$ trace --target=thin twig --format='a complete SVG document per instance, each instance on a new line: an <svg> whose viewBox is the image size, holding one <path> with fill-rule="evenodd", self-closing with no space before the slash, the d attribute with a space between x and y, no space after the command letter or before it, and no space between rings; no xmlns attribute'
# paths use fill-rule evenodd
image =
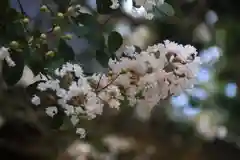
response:
<svg viewBox="0 0 240 160"><path fill-rule="evenodd" d="M20 1L21 0L17 0L18 3L22 14L26 16L27 16L26 12L25 12L23 7Z"/></svg>
<svg viewBox="0 0 240 160"><path fill-rule="evenodd" d="M97 91L100 84L100 82L103 76L103 74L101 74L101 75L98 82L97 87L94 89Z"/></svg>
<svg viewBox="0 0 240 160"><path fill-rule="evenodd" d="M26 12L25 12L23 7L20 1L21 0L17 0L18 3L22 14L25 16L27 16ZM29 33L29 31L22 22L20 22L23 27L25 32L28 33Z"/></svg>
<svg viewBox="0 0 240 160"><path fill-rule="evenodd" d="M102 88L98 91L96 92L98 93L102 91L111 85L120 75L119 73L111 82L104 87Z"/></svg>

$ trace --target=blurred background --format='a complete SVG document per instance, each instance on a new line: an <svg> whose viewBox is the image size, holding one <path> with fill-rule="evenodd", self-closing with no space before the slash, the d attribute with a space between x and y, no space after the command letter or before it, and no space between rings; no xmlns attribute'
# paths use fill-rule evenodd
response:
<svg viewBox="0 0 240 160"><path fill-rule="evenodd" d="M124 37L124 44L133 44L144 50L147 46L155 44L167 39L183 44L189 44L196 47L202 60L202 66L197 76L198 80L198 84L192 89L186 91L179 96L171 98L162 102L151 111L146 108L122 108L120 112L113 110L108 110L102 115L91 121L83 121L82 125L86 130L86 139L81 139L67 133L58 133L50 134L46 131L46 136L39 136L31 126L20 123L18 124L13 120L7 123L0 119L1 126L0 131L0 136L4 138L14 139L13 137L17 137L15 141L19 141L18 145L8 147L0 140L0 153L8 152L28 155L37 155L37 157L43 157L53 152L61 159L70 159L68 155L62 154L66 151L83 159L124 160L232 160L240 159L240 100L239 96L240 74L239 66L240 56L239 49L240 31L239 10L240 2L232 0L164 0L168 3L171 4L175 12L174 16L166 17L160 20L148 21L135 20L130 17L120 14L115 15L109 19L109 15L99 16L99 22L104 22L108 19L107 23L117 31ZM86 40L75 37L67 42L73 47L78 59L89 73L105 71L104 69L95 59L91 59L86 53L87 49L89 45ZM37 16L39 8L40 0L21 0L26 11L33 18L41 18ZM92 0L80 1L88 5L86 11L90 12L96 8L96 2ZM21 137L41 137L40 140L33 139L36 143L30 145L25 145L25 141ZM1 97L1 99L5 99L15 96L21 99L18 90ZM12 0L12 7L18 9L16 1ZM44 2L52 5L54 9L55 3L49 0ZM43 28L48 28L46 19L43 24ZM21 146L25 146L26 150L20 150ZM12 137L9 138L9 132L12 132ZM31 124L32 118L26 122ZM35 146L36 150L32 149L31 145ZM57 149L61 148L62 153ZM38 159L36 157L28 159Z"/></svg>

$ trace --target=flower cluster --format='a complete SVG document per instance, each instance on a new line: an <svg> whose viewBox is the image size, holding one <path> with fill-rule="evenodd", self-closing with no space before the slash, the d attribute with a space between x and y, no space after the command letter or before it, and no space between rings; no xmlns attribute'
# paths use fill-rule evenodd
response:
<svg viewBox="0 0 240 160"><path fill-rule="evenodd" d="M146 51L143 51L138 54L133 51L133 56L129 57L124 57L119 60L121 61L111 60L109 62L109 66L112 73L112 77L117 77L113 84L120 86L124 89L124 94L128 99L131 105L142 105L147 106L151 108L158 104L159 101L173 95L177 95L181 93L185 89L192 87L195 82L195 74L198 70L200 64L200 60L198 56L195 48L189 45L184 46L167 40L162 45L161 43L153 46L148 47ZM127 51L128 56L129 54L130 48L128 46Z"/></svg>
<svg viewBox="0 0 240 160"><path fill-rule="evenodd" d="M200 61L195 48L189 45L184 46L167 40L162 43L146 48L148 49L139 53L135 52L134 48L130 46L126 47L124 55L117 60L110 59L108 73L97 74L87 77L84 75L81 66L77 64L66 63L62 67L55 70L55 75L59 78L45 81L38 84L38 89L41 91L54 91L57 105L64 109L65 114L70 117L71 120L74 126L78 123L80 118L86 118L91 119L102 113L104 105L113 108L119 108L123 100L127 100L130 106L140 105L151 108L158 104L160 100L165 99L173 95L178 95L181 91L190 87L195 83L195 74L199 66ZM53 106L47 108L46 113L50 116L57 114L57 107L51 107ZM40 105L40 99L36 94L31 101L36 105Z"/></svg>
<svg viewBox="0 0 240 160"><path fill-rule="evenodd" d="M133 4L133 0L123 0L121 6L121 10L128 15L133 17L136 18L145 18L150 20L153 19L154 15L154 14L150 12L148 12L152 10L153 6L160 5L164 3L164 0L135 0L136 5L141 6L139 7L135 7ZM112 1L112 5L110 6L112 9L116 9L120 6L119 1L120 0L110 0Z"/></svg>

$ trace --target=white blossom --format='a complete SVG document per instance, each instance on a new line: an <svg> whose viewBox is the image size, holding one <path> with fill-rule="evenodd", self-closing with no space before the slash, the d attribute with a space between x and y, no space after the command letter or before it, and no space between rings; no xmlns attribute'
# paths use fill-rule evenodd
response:
<svg viewBox="0 0 240 160"><path fill-rule="evenodd" d="M49 106L51 107L47 107L45 110L46 114L51 117L55 116L58 112L58 111L57 107L53 106Z"/></svg>
<svg viewBox="0 0 240 160"><path fill-rule="evenodd" d="M228 132L227 128L225 126L221 126L217 128L217 137L221 139L225 138L227 136Z"/></svg>
<svg viewBox="0 0 240 160"><path fill-rule="evenodd" d="M59 83L61 81L57 80L49 80L45 82L40 82L37 87L37 89L41 90L42 91L46 91L48 89L54 90L55 91L59 89L60 88Z"/></svg>
<svg viewBox="0 0 240 160"><path fill-rule="evenodd" d="M16 65L14 61L11 59L10 54L8 50L8 48L2 47L0 49L0 60L5 60L10 67L14 67Z"/></svg>
<svg viewBox="0 0 240 160"><path fill-rule="evenodd" d="M105 137L104 136L103 140L102 140L105 145L107 145L112 152L125 151L131 149L134 145L134 140L130 138L126 138L113 135L109 135Z"/></svg>
<svg viewBox="0 0 240 160"><path fill-rule="evenodd" d="M120 0L111 0L112 4L110 7L110 8L115 9L116 9L120 6L119 1Z"/></svg>
<svg viewBox="0 0 240 160"><path fill-rule="evenodd" d="M77 158L81 159L79 160L86 159L87 159L87 155L89 155L93 150L92 146L89 144L79 141L75 141L68 149L69 150L67 150L70 155L71 156Z"/></svg>
<svg viewBox="0 0 240 160"><path fill-rule="evenodd" d="M146 107L149 111L163 100L173 95L179 95L182 91L191 87L194 85L200 63L200 59L197 55L197 51L193 46L187 45L184 46L167 40L163 42L149 47L144 51L137 53L133 46L126 46L125 55L116 60L110 59L108 63L109 67L108 73L104 74L96 73L88 77L85 76L80 65L68 63L62 65L61 68L55 70L55 73L60 79L50 79L44 82L39 83L38 89L42 91L51 90L56 92L57 100L58 104L63 108L65 113L70 119L74 126L78 124L80 118L92 119L102 114L104 105L113 108L120 109L121 103L124 99L124 96L128 101L130 106L136 106L140 108ZM75 76L68 85L62 88L60 81L70 74ZM57 107L48 107L45 112L52 117L57 113ZM83 132L80 128L77 132Z"/></svg>
<svg viewBox="0 0 240 160"><path fill-rule="evenodd" d="M79 120L78 116L74 115L72 115L70 119L73 125L76 126L77 123L78 125Z"/></svg>
<svg viewBox="0 0 240 160"><path fill-rule="evenodd" d="M77 78L78 76L78 78L83 76L83 72L82 68L78 65L76 64L72 64L67 62L67 63L62 65L62 67L55 70L55 74L58 76L62 77L66 75L68 73L72 73L72 72L74 73Z"/></svg>
<svg viewBox="0 0 240 160"><path fill-rule="evenodd" d="M122 11L128 15L133 17L136 18L145 18L150 20L153 19L154 15L148 11L151 11L153 8L153 6L160 5L162 5L164 2L164 0L157 0L159 1L153 0L135 0L136 4L141 7L138 8L133 6L133 0L123 0L122 3L122 8L121 6Z"/></svg>
<svg viewBox="0 0 240 160"><path fill-rule="evenodd" d="M135 50L136 50L134 46L125 46L125 47L124 51L123 51L125 55L131 57L135 55Z"/></svg>
<svg viewBox="0 0 240 160"><path fill-rule="evenodd" d="M70 116L74 114L75 112L74 106L72 105L66 104L63 106L65 110L64 112L65 112L67 116Z"/></svg>
<svg viewBox="0 0 240 160"><path fill-rule="evenodd" d="M80 135L80 138L84 138L86 135L86 130L82 128L77 128L76 131L77 134Z"/></svg>
<svg viewBox="0 0 240 160"><path fill-rule="evenodd" d="M32 104L37 105L35 106L40 105L41 101L39 97L35 95L34 95L31 100Z"/></svg>
<svg viewBox="0 0 240 160"><path fill-rule="evenodd" d="M56 95L60 97L62 97L66 96L66 92L68 92L64 89L62 88L58 88L60 89L56 90Z"/></svg>

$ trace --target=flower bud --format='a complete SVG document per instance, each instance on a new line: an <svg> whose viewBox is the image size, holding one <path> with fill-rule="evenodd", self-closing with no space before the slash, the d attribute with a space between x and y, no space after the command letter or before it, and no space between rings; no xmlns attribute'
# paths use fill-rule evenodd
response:
<svg viewBox="0 0 240 160"><path fill-rule="evenodd" d="M61 27L59 26L55 26L53 29L53 33L56 34L60 34L61 32Z"/></svg>
<svg viewBox="0 0 240 160"><path fill-rule="evenodd" d="M111 71L109 71L108 74L109 77L112 77L113 76L113 72Z"/></svg>
<svg viewBox="0 0 240 160"><path fill-rule="evenodd" d="M10 43L10 47L14 49L20 48L19 47L19 43L17 41L13 41Z"/></svg>
<svg viewBox="0 0 240 160"><path fill-rule="evenodd" d="M73 36L71 35L73 34L67 34L61 37L66 40L71 40Z"/></svg>
<svg viewBox="0 0 240 160"><path fill-rule="evenodd" d="M121 69L120 75L121 74L125 74L129 71L126 69Z"/></svg>
<svg viewBox="0 0 240 160"><path fill-rule="evenodd" d="M40 11L45 12L49 12L49 10L47 6L46 5L42 5L40 9Z"/></svg>
<svg viewBox="0 0 240 160"><path fill-rule="evenodd" d="M81 8L81 4L80 6L79 4L75 6L76 11L77 10L80 10Z"/></svg>
<svg viewBox="0 0 240 160"><path fill-rule="evenodd" d="M48 51L45 55L48 57L54 57L55 56L55 52L51 51Z"/></svg>
<svg viewBox="0 0 240 160"><path fill-rule="evenodd" d="M45 40L47 38L46 34L42 33L40 36L41 39Z"/></svg>
<svg viewBox="0 0 240 160"><path fill-rule="evenodd" d="M68 7L67 12L67 14L71 14L70 15L74 13L75 11L74 7L73 6L69 6L71 7Z"/></svg>
<svg viewBox="0 0 240 160"><path fill-rule="evenodd" d="M57 17L63 19L64 18L64 14L60 12L58 12L57 15Z"/></svg>
<svg viewBox="0 0 240 160"><path fill-rule="evenodd" d="M29 23L29 19L28 18L24 18L22 21L24 22L22 23L28 24Z"/></svg>

